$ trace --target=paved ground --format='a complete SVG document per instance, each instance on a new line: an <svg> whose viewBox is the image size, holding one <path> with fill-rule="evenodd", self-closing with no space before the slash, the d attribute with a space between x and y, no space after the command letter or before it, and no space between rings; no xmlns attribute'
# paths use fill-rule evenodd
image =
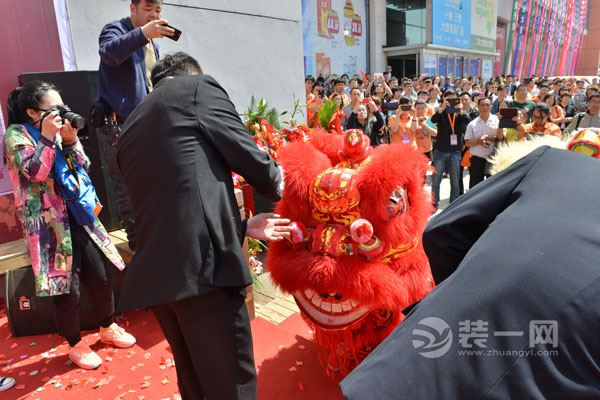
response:
<svg viewBox="0 0 600 400"><path fill-rule="evenodd" d="M255 288L255 303L256 315L262 318L277 324L281 323L290 316L299 311L299 310L292 296L281 292L271 281L268 273L264 273L259 276L260 285ZM440 189L440 202L437 214L447 207L449 203L450 183L448 178L443 178ZM431 175L427 175L426 190L431 191ZM468 188L469 177L466 171L463 180L465 188Z"/></svg>

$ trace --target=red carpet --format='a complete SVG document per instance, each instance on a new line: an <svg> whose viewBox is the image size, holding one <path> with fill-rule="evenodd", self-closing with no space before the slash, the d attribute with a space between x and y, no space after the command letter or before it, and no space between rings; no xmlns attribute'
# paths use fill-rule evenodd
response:
<svg viewBox="0 0 600 400"><path fill-rule="evenodd" d="M145 399L149 400L178 399L177 380L171 352L152 314L140 311L128 313L122 323L137 339L138 343L131 349L117 349L106 347L98 341L97 332L90 332L83 337L104 360L103 366L93 372L70 367L66 354L67 346L57 335L49 335L12 338L4 310L0 308L0 375L8 375L18 380L16 386L0 395L1 399L80 400ZM319 364L309 330L297 313L278 326L259 318L252 322L258 378L259 399L275 400L314 399L342 399L337 383L328 378Z"/></svg>

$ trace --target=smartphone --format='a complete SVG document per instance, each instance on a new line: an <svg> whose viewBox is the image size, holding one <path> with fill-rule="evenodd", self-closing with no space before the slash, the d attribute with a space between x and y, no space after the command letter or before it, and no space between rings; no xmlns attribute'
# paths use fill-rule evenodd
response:
<svg viewBox="0 0 600 400"><path fill-rule="evenodd" d="M412 109L412 105L406 104L402 104L404 105L400 105L401 112L402 111L411 111Z"/></svg>
<svg viewBox="0 0 600 400"><path fill-rule="evenodd" d="M182 33L182 31L168 24L163 24L163 26L170 28L174 30L174 34L171 36L169 36L165 35L164 37L168 38L175 41L178 41Z"/></svg>
<svg viewBox="0 0 600 400"><path fill-rule="evenodd" d="M516 128L516 122L512 118L516 117L518 112L518 108L503 108L498 111L499 117L500 119L499 124L499 128Z"/></svg>
<svg viewBox="0 0 600 400"><path fill-rule="evenodd" d="M363 104L369 104L370 102L370 98L363 98L362 101Z"/></svg>
<svg viewBox="0 0 600 400"><path fill-rule="evenodd" d="M460 99L458 98L450 98L446 100L451 107L453 107L457 106L460 102Z"/></svg>

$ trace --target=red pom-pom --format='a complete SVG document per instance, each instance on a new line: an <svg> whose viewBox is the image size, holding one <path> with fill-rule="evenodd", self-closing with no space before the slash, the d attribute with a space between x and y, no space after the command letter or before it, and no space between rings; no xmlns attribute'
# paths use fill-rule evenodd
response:
<svg viewBox="0 0 600 400"><path fill-rule="evenodd" d="M360 243L365 243L369 241L373 235L374 232L372 224L366 219L358 219L352 223L350 227L351 236L354 241Z"/></svg>
<svg viewBox="0 0 600 400"><path fill-rule="evenodd" d="M290 240L294 243L299 243L305 241L307 238L307 229L305 225L301 222L292 222L288 225L293 228L293 229L290 236Z"/></svg>

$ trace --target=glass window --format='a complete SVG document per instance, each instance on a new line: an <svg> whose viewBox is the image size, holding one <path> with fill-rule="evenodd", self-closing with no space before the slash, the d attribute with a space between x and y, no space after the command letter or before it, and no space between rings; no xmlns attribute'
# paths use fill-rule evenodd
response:
<svg viewBox="0 0 600 400"><path fill-rule="evenodd" d="M386 0L386 15L387 47L425 44L426 40L426 0Z"/></svg>

